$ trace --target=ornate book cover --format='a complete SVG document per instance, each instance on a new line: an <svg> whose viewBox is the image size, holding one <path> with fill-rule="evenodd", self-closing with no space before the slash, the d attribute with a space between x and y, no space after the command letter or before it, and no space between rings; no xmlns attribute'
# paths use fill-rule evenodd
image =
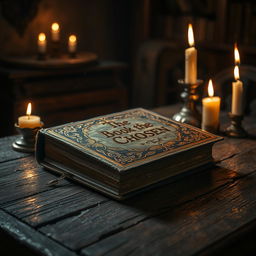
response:
<svg viewBox="0 0 256 256"><path fill-rule="evenodd" d="M205 146L211 145L222 138L186 124L179 123L148 110L138 108L103 116L87 120L66 124L59 126L41 130L38 137L48 137L47 143L52 140L56 143L59 142L62 147L71 148L83 156L88 157L104 165L109 169L119 173L119 175L142 166L156 161L160 163L161 159L165 159L171 157L175 160L175 156L181 155L185 152L192 152L185 154L187 158L190 154L192 159L188 159L188 166L191 161L191 168L211 159L211 152L206 155L199 151ZM42 155L42 146L39 139L37 147L37 154L40 163L44 162ZM198 158L198 164L195 164L192 158ZM45 146L44 155L47 155L47 148ZM174 163L177 167L181 163ZM203 155L202 159L197 157ZM189 169L187 165L185 169Z"/></svg>

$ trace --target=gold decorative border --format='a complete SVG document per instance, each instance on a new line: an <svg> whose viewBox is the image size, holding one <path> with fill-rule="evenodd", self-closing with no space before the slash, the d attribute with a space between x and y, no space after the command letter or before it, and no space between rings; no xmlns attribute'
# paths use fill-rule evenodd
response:
<svg viewBox="0 0 256 256"><path fill-rule="evenodd" d="M131 167L139 166L141 162L148 163L152 160L157 160L162 158L168 155L172 155L180 151L182 151L188 148L192 149L205 144L215 142L221 140L222 138L218 136L214 135L195 127L191 126L187 124L182 124L173 120L167 118L158 114L142 108L137 108L126 111L120 112L90 119L69 124L76 125L83 124L86 122L90 122L95 120L106 119L110 117L118 117L122 118L126 115L130 115L134 116L134 114L149 116L155 120L164 123L169 126L170 126L172 122L175 126L176 125L181 128L185 127L207 136L208 138L196 142L192 142L187 145L183 145L171 151L167 151L156 154L148 157L144 159L139 159L130 163L124 164L120 164L120 163L89 148L85 148L78 143L72 140L53 131L52 128L45 129L47 134L49 134L62 140L62 141L66 141L73 145L80 150L86 153L90 153L90 156L95 157L96 154L99 158L96 160L103 159L108 163L112 163L114 166L118 166L120 171L125 170ZM54 127L54 129L57 129L67 125L59 125L61 126Z"/></svg>

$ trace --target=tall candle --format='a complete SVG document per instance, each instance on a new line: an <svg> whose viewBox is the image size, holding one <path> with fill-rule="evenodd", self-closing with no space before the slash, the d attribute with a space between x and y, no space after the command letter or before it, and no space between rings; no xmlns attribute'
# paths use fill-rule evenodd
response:
<svg viewBox="0 0 256 256"><path fill-rule="evenodd" d="M55 23L52 24L51 29L51 33L52 41L56 41L55 42L60 40L60 28L59 24L55 22Z"/></svg>
<svg viewBox="0 0 256 256"><path fill-rule="evenodd" d="M194 46L194 40L193 29L191 24L189 24L188 29L188 39L189 45L190 47L185 50L185 83L189 83L194 84L197 82L197 51L195 47Z"/></svg>
<svg viewBox="0 0 256 256"><path fill-rule="evenodd" d="M220 97L214 96L214 91L213 86L211 78L209 81L208 88L208 93L209 97L207 97L203 98L202 102L203 106L202 117L202 129L205 130L213 132L218 131L219 121L220 104L221 100Z"/></svg>
<svg viewBox="0 0 256 256"><path fill-rule="evenodd" d="M30 102L27 107L26 116L20 116L18 119L18 124L20 128L32 128L41 127L41 120L39 116L31 115L32 110L32 106Z"/></svg>
<svg viewBox="0 0 256 256"><path fill-rule="evenodd" d="M242 102L243 98L243 84L239 79L239 69L237 65L236 65L234 69L234 76L236 81L232 83L232 102L231 113L234 115L242 115L243 113L243 106Z"/></svg>
<svg viewBox="0 0 256 256"><path fill-rule="evenodd" d="M41 54L45 54L46 52L47 42L46 37L44 33L40 33L38 36L38 52Z"/></svg>
<svg viewBox="0 0 256 256"><path fill-rule="evenodd" d="M71 35L69 36L68 47L69 53L74 53L76 52L77 44L77 39L75 35Z"/></svg>

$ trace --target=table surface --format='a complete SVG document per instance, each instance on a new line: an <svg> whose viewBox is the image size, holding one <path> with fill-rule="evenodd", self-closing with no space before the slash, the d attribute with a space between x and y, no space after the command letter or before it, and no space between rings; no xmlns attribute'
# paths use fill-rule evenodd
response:
<svg viewBox="0 0 256 256"><path fill-rule="evenodd" d="M11 144L16 137L0 138L0 225L1 231L42 255L174 255L209 255L227 249L234 254L240 250L243 243L236 249L237 241L248 234L255 228L256 218L256 141L253 137L242 139L226 138L222 141L215 144L213 148L213 154L215 165L205 170L197 172L171 183L138 195L122 202L118 202L102 195L92 190L68 180L64 180L57 186L49 186L48 182L56 178L55 174L45 170L37 165L33 156L12 151ZM244 120L244 125L250 134L256 134L256 124L255 119L249 117ZM174 109L170 108L162 108L155 111L171 116Z"/></svg>

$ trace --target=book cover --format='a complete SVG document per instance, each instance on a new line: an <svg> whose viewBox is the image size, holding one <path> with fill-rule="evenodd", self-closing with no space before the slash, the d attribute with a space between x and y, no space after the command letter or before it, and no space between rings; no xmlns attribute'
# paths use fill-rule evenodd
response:
<svg viewBox="0 0 256 256"><path fill-rule="evenodd" d="M51 170L88 186L114 198L120 200L131 196L139 192L168 181L170 179L186 173L187 171L208 163L212 160L212 145L223 138L186 124L179 123L170 119L148 110L138 108L81 121L80 121L40 130L37 137L36 150L36 158L38 163Z"/></svg>

